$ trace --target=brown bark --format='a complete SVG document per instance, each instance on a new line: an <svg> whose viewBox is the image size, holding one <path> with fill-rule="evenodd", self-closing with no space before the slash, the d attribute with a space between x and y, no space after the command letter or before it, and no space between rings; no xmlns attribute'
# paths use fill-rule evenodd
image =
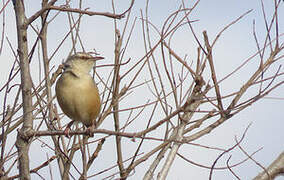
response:
<svg viewBox="0 0 284 180"><path fill-rule="evenodd" d="M23 124L22 128L18 132L16 144L18 150L19 164L19 169L20 179L23 180L31 179L30 175L29 158L29 147L30 143L29 138L26 138L30 131L32 131L33 126L32 103L32 93L31 91L32 87L32 83L30 73L29 61L28 56L27 30L24 3L22 0L16 0L18 1L13 1L16 18L17 29L18 45L18 52L20 64L21 80L21 86L23 109Z"/></svg>

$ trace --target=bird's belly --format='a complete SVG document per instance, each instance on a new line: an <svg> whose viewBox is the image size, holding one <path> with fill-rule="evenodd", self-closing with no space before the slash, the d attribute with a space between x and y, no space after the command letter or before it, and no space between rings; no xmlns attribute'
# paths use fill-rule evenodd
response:
<svg viewBox="0 0 284 180"><path fill-rule="evenodd" d="M68 83L64 83L64 86L57 87L57 96L59 104L61 108L66 115L73 120L82 122L84 125L89 126L93 124L100 110L100 100L98 92L96 87L92 84L81 83L80 81L73 81L75 82Z"/></svg>

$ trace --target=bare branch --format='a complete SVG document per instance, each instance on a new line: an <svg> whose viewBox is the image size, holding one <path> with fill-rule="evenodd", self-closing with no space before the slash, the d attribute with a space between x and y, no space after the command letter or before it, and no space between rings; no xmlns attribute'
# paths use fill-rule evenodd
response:
<svg viewBox="0 0 284 180"><path fill-rule="evenodd" d="M253 179L255 180L268 180L271 178L273 179L277 176L284 176L284 152L282 152L269 166L266 170L267 171L264 171L258 175L258 176ZM267 172L270 176L270 178L267 176Z"/></svg>

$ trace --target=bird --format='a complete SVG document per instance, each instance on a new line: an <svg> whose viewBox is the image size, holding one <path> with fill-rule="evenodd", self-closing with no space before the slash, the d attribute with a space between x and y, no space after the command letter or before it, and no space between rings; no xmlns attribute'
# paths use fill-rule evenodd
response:
<svg viewBox="0 0 284 180"><path fill-rule="evenodd" d="M63 132L66 137L69 137L70 128L75 121L83 123L87 127L89 132L91 131L91 128L95 128L96 124L96 119L100 112L101 106L101 102L98 89L96 84L94 80L90 74L91 69L94 67L96 60L104 59L104 57L97 56L93 56L88 53L82 52L78 52L68 57L66 61L62 63L63 67L63 72L57 81L55 89L58 103L62 110L64 114L68 116L72 121L68 123L68 124Z"/></svg>

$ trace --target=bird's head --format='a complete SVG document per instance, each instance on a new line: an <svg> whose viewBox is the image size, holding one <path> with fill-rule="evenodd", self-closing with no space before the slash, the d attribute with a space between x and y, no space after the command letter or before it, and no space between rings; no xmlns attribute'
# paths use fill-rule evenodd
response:
<svg viewBox="0 0 284 180"><path fill-rule="evenodd" d="M68 57L66 61L63 64L64 68L62 68L66 71L73 71L85 73L89 73L90 71L93 67L96 60L104 59L104 57L97 56L93 56L88 53L83 52L79 52L75 54Z"/></svg>

